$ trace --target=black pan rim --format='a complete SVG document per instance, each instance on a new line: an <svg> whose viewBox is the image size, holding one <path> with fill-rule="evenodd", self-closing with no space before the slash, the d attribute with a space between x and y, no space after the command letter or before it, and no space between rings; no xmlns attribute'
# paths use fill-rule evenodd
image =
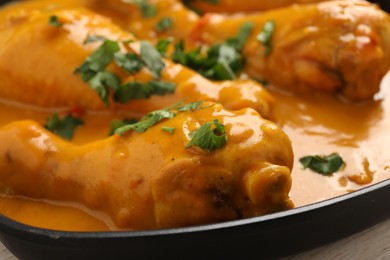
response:
<svg viewBox="0 0 390 260"><path fill-rule="evenodd" d="M60 238L89 239L92 237L96 239L104 238L105 239L110 238L133 237L145 237L152 236L173 235L185 233L202 232L219 229L225 229L239 226L255 224L261 222L269 222L277 219L281 219L303 214L321 209L363 196L372 192L383 188L390 187L390 179L388 179L371 185L349 193L325 200L283 211L250 218L203 225L185 227L139 231L102 231L90 232L68 231L64 231L41 228L32 226L15 221L1 214L0 215L0 226L6 226L16 231L20 231L25 232L27 229L29 233L40 236L59 239Z"/></svg>

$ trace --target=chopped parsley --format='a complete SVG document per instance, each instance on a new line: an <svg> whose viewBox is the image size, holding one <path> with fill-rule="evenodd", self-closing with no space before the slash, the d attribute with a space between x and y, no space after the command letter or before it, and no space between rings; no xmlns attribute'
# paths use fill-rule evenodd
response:
<svg viewBox="0 0 390 260"><path fill-rule="evenodd" d="M114 58L115 53L120 50L118 43L114 41L109 40L105 40L101 46L87 58L83 64L75 70L75 73L79 74L86 83L99 72L103 71L110 64Z"/></svg>
<svg viewBox="0 0 390 260"><path fill-rule="evenodd" d="M83 44L87 44L95 42L100 42L105 40L107 39L103 36L93 35L88 36L84 41Z"/></svg>
<svg viewBox="0 0 390 260"><path fill-rule="evenodd" d="M145 132L148 129L159 122L164 119L170 119L175 117L176 113L173 112L168 110L162 109L164 110L160 110L154 111L150 113L145 116L138 122L134 124L129 124L119 128L114 132L117 134L122 135L127 132L131 130L135 131L139 133Z"/></svg>
<svg viewBox="0 0 390 260"><path fill-rule="evenodd" d="M166 132L170 134L174 134L175 128L176 127L171 127L163 126L161 129Z"/></svg>
<svg viewBox="0 0 390 260"><path fill-rule="evenodd" d="M157 51L163 56L165 56L168 48L172 41L171 39L161 39L157 42L156 47Z"/></svg>
<svg viewBox="0 0 390 260"><path fill-rule="evenodd" d="M49 17L49 25L56 27L60 27L64 25L65 24L59 21L57 16L55 15L53 15Z"/></svg>
<svg viewBox="0 0 390 260"><path fill-rule="evenodd" d="M117 91L121 85L121 81L119 77L118 77L114 74L108 71L98 71L92 78L87 81L90 87L91 88L98 94L106 106L110 105L108 99L109 95L109 88L110 88L115 91Z"/></svg>
<svg viewBox="0 0 390 260"><path fill-rule="evenodd" d="M199 109L199 108L203 102L204 101L200 101L198 102L192 102L185 105L177 108L178 111L182 112L193 111Z"/></svg>
<svg viewBox="0 0 390 260"><path fill-rule="evenodd" d="M116 119L111 121L111 125L110 129L109 136L113 135L117 129L124 126L129 124L133 124L139 121L135 119L130 119L118 120Z"/></svg>
<svg viewBox="0 0 390 260"><path fill-rule="evenodd" d="M345 163L341 157L338 154L334 153L328 156L321 156L317 155L311 156L306 156L299 159L300 163L303 165L304 169L308 168L315 172L319 173L323 175L330 175L338 171Z"/></svg>
<svg viewBox="0 0 390 260"><path fill-rule="evenodd" d="M70 140L73 138L74 132L77 127L84 124L84 123L81 119L68 115L62 118L59 117L58 113L53 113L53 114L48 120L44 127L50 131L60 136L65 139Z"/></svg>
<svg viewBox="0 0 390 260"><path fill-rule="evenodd" d="M141 54L125 53L120 52L119 42L104 39L102 45L86 59L84 63L75 70L75 73L80 75L83 80L98 94L106 106L109 106L110 88L114 95L114 100L121 103L127 102L133 99L148 98L153 94L162 95L169 93L173 93L175 89L175 84L173 83L155 80L145 83L133 82L122 84L121 79L112 72L106 71L106 67L111 63L114 62L125 71L130 74L136 73L146 66L151 72L154 78L161 78L161 71L165 68L165 64L159 52L156 48L149 43L144 41L141 42ZM88 42L99 39L95 37L92 40L85 40Z"/></svg>
<svg viewBox="0 0 390 260"><path fill-rule="evenodd" d="M275 29L275 23L273 20L269 20L271 21L266 22L263 27L261 32L257 35L257 40L261 42L265 48L265 55L267 56L271 54L273 46L272 41Z"/></svg>
<svg viewBox="0 0 390 260"><path fill-rule="evenodd" d="M130 131L135 131L140 133L144 132L151 127L158 123L164 119L170 119L176 117L177 113L171 110L176 110L180 112L195 110L199 109L202 102L194 102L188 104L184 106L180 106L180 103L175 104L167 108L151 112L142 118L138 123L128 124L119 128L115 130L115 134L122 135Z"/></svg>
<svg viewBox="0 0 390 260"><path fill-rule="evenodd" d="M141 58L137 55L132 53L126 53L117 52L114 56L115 62L118 66L122 68L127 72L131 74L139 72L145 65Z"/></svg>
<svg viewBox="0 0 390 260"><path fill-rule="evenodd" d="M174 83L163 81L159 81L154 80L144 83L135 81L129 82L120 86L118 90L114 94L114 100L119 103L126 103L132 100L149 98L152 95L164 95L170 93L174 93L176 85Z"/></svg>
<svg viewBox="0 0 390 260"><path fill-rule="evenodd" d="M236 37L228 39L221 43L216 44L207 49L205 55L200 48L187 52L186 53L183 40L175 44L174 52L172 53L171 57L174 62L182 64L193 69L209 79L216 80L231 80L235 79L237 74L243 69L245 61L241 53L244 46L253 29L253 23L249 22L242 24Z"/></svg>
<svg viewBox="0 0 390 260"><path fill-rule="evenodd" d="M159 20L159 21L155 26L155 31L159 33L163 32L172 28L173 26L173 19L170 17L164 17Z"/></svg>
<svg viewBox="0 0 390 260"><path fill-rule="evenodd" d="M146 41L141 41L141 52L140 56L143 61L150 70L155 78L160 78L161 76L161 72L165 67L165 63L164 63L160 54L152 44Z"/></svg>
<svg viewBox="0 0 390 260"><path fill-rule="evenodd" d="M131 4L135 4L139 9L141 12L143 17L146 18L152 17L157 15L158 10L156 6L149 3L148 0L122 0L122 2Z"/></svg>
<svg viewBox="0 0 390 260"><path fill-rule="evenodd" d="M191 133L191 139L185 148L189 148L193 146L197 146L203 150L213 151L221 148L225 145L227 141L227 137L224 126L223 124L219 123L217 119L214 119L212 122L206 123L202 125L199 129Z"/></svg>

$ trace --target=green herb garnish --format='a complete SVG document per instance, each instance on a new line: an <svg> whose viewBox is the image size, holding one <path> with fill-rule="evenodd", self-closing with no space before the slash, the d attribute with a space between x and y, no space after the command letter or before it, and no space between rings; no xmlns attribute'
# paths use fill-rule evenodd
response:
<svg viewBox="0 0 390 260"><path fill-rule="evenodd" d="M265 47L265 55L267 56L271 54L273 46L272 41L273 36L275 31L275 27L276 27L275 23L273 20L269 20L271 21L266 22L262 30L257 36L257 40L261 42Z"/></svg>
<svg viewBox="0 0 390 260"><path fill-rule="evenodd" d="M138 122L138 120L134 119L130 119L118 120L116 119L111 121L111 125L110 129L109 136L113 135L117 129L129 124L133 124Z"/></svg>
<svg viewBox="0 0 390 260"><path fill-rule="evenodd" d="M202 102L192 102L184 106L180 106L180 102L164 109L158 110L151 112L145 116L138 122L133 124L129 124L116 129L115 134L122 135L129 131L135 131L140 133L144 132L151 127L164 119L170 119L176 117L177 113L171 110L176 110L182 112L194 110L199 109L199 107Z"/></svg>
<svg viewBox="0 0 390 260"><path fill-rule="evenodd" d="M122 0L122 2L131 4L135 4L139 9L141 12L143 17L146 18L152 17L156 15L158 11L156 6L151 4L146 0Z"/></svg>
<svg viewBox="0 0 390 260"><path fill-rule="evenodd" d="M176 85L174 83L163 81L157 81L153 80L145 83L135 81L124 84L115 92L114 97L115 101L121 103L126 103L132 100L149 98L152 95L164 95L168 93L174 93Z"/></svg>
<svg viewBox="0 0 390 260"><path fill-rule="evenodd" d="M207 123L203 124L200 128L191 134L191 139L186 148L189 148L195 145L204 150L213 151L221 148L225 145L227 141L227 137L224 126L223 124L219 123L217 119L214 119L211 123Z"/></svg>
<svg viewBox="0 0 390 260"><path fill-rule="evenodd" d="M119 52L120 50L118 42L105 39L101 46L87 58L83 64L75 70L75 73L80 74L81 78L94 90L95 90L107 107L109 103L110 88L114 93L114 99L120 103L124 103L134 99L147 98L154 94L161 95L168 93L173 93L175 89L175 84L162 81L158 81L154 80L147 83L132 82L122 85L121 79L116 75L106 70L107 66L114 61L120 67L130 74L140 71L143 67L147 66L155 78L160 78L161 72L165 67L165 65L160 54L149 42L141 41L141 55Z"/></svg>
<svg viewBox="0 0 390 260"><path fill-rule="evenodd" d="M235 48L236 50L241 51L252 32L253 30L254 24L251 22L244 22L240 27L238 34L234 37L226 40L226 44Z"/></svg>
<svg viewBox="0 0 390 260"><path fill-rule="evenodd" d="M57 16L55 15L53 15L49 17L49 25L56 27L60 27L64 25L65 24L59 21Z"/></svg>
<svg viewBox="0 0 390 260"><path fill-rule="evenodd" d="M131 74L139 72L145 65L139 56L135 54L131 53L126 53L117 52L114 56L115 62L118 66L122 68L127 72Z"/></svg>
<svg viewBox="0 0 390 260"><path fill-rule="evenodd" d="M202 1L207 2L215 5L219 4L219 0L204 0Z"/></svg>
<svg viewBox="0 0 390 260"><path fill-rule="evenodd" d="M300 163L303 165L304 169L308 168L314 171L323 175L330 175L338 171L345 163L341 157L338 154L334 153L328 156L317 156L319 155L311 156L306 156L299 159Z"/></svg>
<svg viewBox="0 0 390 260"><path fill-rule="evenodd" d="M99 72L95 74L92 78L87 81L88 85L96 92L102 100L106 106L109 106L109 100L108 102L109 92L109 88L110 88L115 92L120 88L121 82L120 78L114 74L108 71L99 71Z"/></svg>
<svg viewBox="0 0 390 260"><path fill-rule="evenodd" d="M171 39L161 39L157 42L156 47L157 51L162 55L165 56L168 48L172 41Z"/></svg>
<svg viewBox="0 0 390 260"><path fill-rule="evenodd" d="M253 29L253 24L249 22L241 25L240 29L236 37L228 39L222 43L216 44L207 49L206 53L204 55L200 48L186 52L184 46L183 40L175 44L174 51L171 56L172 60L191 68L208 78L214 80L231 80L235 79L237 74L243 69L245 61L241 53L244 46Z"/></svg>
<svg viewBox="0 0 390 260"><path fill-rule="evenodd" d="M44 127L50 131L60 136L65 139L70 140L73 138L74 132L77 127L84 124L84 123L81 119L68 115L61 119L58 115L57 113L53 113L53 114L48 120Z"/></svg>
<svg viewBox="0 0 390 260"><path fill-rule="evenodd" d="M95 42L99 42L104 41L107 39L103 36L93 35L88 36L84 41L83 44L87 44Z"/></svg>
<svg viewBox="0 0 390 260"><path fill-rule="evenodd" d="M150 70L155 78L160 78L161 76L161 72L165 67L165 63L164 63L160 54L153 45L146 41L141 41L141 52L140 56L143 61Z"/></svg>
<svg viewBox="0 0 390 260"><path fill-rule="evenodd" d="M156 23L155 28L156 32L160 33L167 30L171 29L173 26L173 19L170 17L163 17L165 18L161 18L157 24Z"/></svg>
<svg viewBox="0 0 390 260"><path fill-rule="evenodd" d="M122 135L127 132L131 130L135 131L139 133L145 132L148 129L159 122L164 119L168 119L176 117L176 113L166 110L157 110L159 111L154 111L148 114L144 117L138 122L134 124L129 124L119 128L114 132L117 134Z"/></svg>
<svg viewBox="0 0 390 260"><path fill-rule="evenodd" d="M103 71L112 61L116 52L120 50L118 43L114 41L109 40L105 40L101 46L87 58L83 64L75 70L75 73L79 74L86 83L94 76L99 72Z"/></svg>
<svg viewBox="0 0 390 260"><path fill-rule="evenodd" d="M178 111L182 112L193 111L199 109L199 108L203 102L204 101L200 101L198 102L192 102L185 105L177 108Z"/></svg>
<svg viewBox="0 0 390 260"><path fill-rule="evenodd" d="M174 134L174 132L176 128L175 127L171 127L163 126L161 129L166 132L172 134Z"/></svg>

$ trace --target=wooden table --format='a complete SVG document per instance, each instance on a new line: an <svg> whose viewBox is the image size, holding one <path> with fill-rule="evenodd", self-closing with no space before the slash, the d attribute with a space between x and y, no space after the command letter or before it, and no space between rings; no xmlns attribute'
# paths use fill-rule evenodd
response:
<svg viewBox="0 0 390 260"><path fill-rule="evenodd" d="M390 219L387 220L371 228L347 238L341 240L303 253L285 258L282 260L323 259L346 259L363 260L368 259L372 260L381 259L390 259ZM17 259L0 243L0 260L13 260Z"/></svg>

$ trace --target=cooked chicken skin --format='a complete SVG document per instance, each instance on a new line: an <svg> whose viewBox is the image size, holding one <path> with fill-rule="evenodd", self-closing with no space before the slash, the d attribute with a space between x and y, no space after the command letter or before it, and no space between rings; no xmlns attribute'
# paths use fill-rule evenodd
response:
<svg viewBox="0 0 390 260"><path fill-rule="evenodd" d="M211 1L199 0L189 0L189 5L194 8L201 11L203 13L211 12L226 13L250 12L261 11L278 8L295 4L302 4L318 2L324 1L326 0L260 0L239 0L241 1L233 0L218 0L218 3L211 3Z"/></svg>
<svg viewBox="0 0 390 260"><path fill-rule="evenodd" d="M91 110L102 110L107 109L97 93L93 90L81 79L80 75L74 73L75 69L81 65L91 53L97 49L102 43L98 42L88 44L84 43L88 36L94 35L103 36L110 40L123 41L134 40L134 36L115 25L108 19L82 8L65 9L52 7L52 9L43 11L25 8L20 4L19 8L11 8L2 11L0 26L0 74L1 80L0 97L6 99L39 106L47 108L78 107ZM111 103L110 109L125 109L133 113L142 115L150 111L165 107L179 101L204 100L221 102L226 108L235 110L246 107L251 107L257 110L265 117L269 116L272 99L259 83L249 80L218 82L211 82L184 66L165 60L165 68L162 73L162 80L175 83L176 87L175 93L163 96L158 96L142 100L136 100L124 105ZM146 82L152 79L151 73L145 68L135 75L130 76L113 64L109 69L121 76L124 83L135 80ZM122 44L123 51L132 52L139 52L139 42L128 44ZM64 25L60 27L51 26L48 22L52 15L57 16Z"/></svg>
<svg viewBox="0 0 390 260"><path fill-rule="evenodd" d="M174 227L223 221L255 216L293 207L288 195L291 184L290 172L293 164L293 156L290 140L282 130L274 124L261 118L258 113L251 109L245 109L234 112L227 111L218 104L204 103L200 109L187 112L179 112L175 118L160 122L143 133L129 132L122 136L117 135L82 146L73 145L47 131L34 121L19 121L0 128L0 187L2 192L11 195L19 195L34 198L77 202L110 215L118 227L135 230ZM227 143L223 147L212 152L202 150L198 147L185 148L189 141L191 132L196 130L202 125L216 119L226 127ZM163 126L176 127L173 134L162 131Z"/></svg>
<svg viewBox="0 0 390 260"><path fill-rule="evenodd" d="M130 2L126 3L121 0L27 0L29 1L18 2L8 5L4 8L7 13L12 10L17 12L21 10L52 10L58 8L66 8L83 7L108 18L125 30L134 34L139 39L145 39L154 42L159 38L166 38L183 39L187 38L190 30L199 20L200 16L185 6L179 0L151 0L145 1L156 10L152 15L145 15L136 4ZM172 20L172 26L167 30L160 31L155 27L163 18L168 18Z"/></svg>
<svg viewBox="0 0 390 260"><path fill-rule="evenodd" d="M243 51L247 61L246 72L254 78L267 80L277 87L300 93L307 93L311 94L314 89L334 93L340 93L346 98L353 101L359 101L369 99L379 90L380 82L390 67L390 16L376 6L365 1L353 1L330 1L316 4L292 6L258 14L232 17L215 14L206 15L192 31L192 40L206 44L211 44L222 41L233 36L243 22L253 22L254 30ZM271 42L271 52L267 55L265 45L255 38L262 31L265 24L270 21L274 21L275 27Z"/></svg>
<svg viewBox="0 0 390 260"><path fill-rule="evenodd" d="M123 27L133 33L138 39L148 39L153 41L157 38L162 38L171 37L175 39L183 39L187 38L189 31L199 20L199 15L194 12L185 6L179 0L151 0L147 1L150 5L155 7L157 11L153 16L145 16L136 5L127 3L121 0L103 0L102 2L109 8L120 11L126 15L126 19L122 20ZM156 26L163 18L168 18L172 20L172 26L167 30L160 31L156 30Z"/></svg>

